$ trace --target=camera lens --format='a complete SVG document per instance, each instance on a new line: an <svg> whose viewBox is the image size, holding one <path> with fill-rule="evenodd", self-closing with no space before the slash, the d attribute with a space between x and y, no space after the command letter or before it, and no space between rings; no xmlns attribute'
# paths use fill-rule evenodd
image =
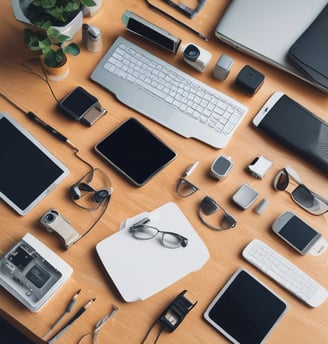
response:
<svg viewBox="0 0 328 344"><path fill-rule="evenodd" d="M194 61L198 60L197 59L200 55L200 51L195 45L191 44L189 44L184 51L184 57L194 62Z"/></svg>
<svg viewBox="0 0 328 344"><path fill-rule="evenodd" d="M51 213L47 213L44 217L45 222L48 223L52 223L55 219L55 215L54 215Z"/></svg>

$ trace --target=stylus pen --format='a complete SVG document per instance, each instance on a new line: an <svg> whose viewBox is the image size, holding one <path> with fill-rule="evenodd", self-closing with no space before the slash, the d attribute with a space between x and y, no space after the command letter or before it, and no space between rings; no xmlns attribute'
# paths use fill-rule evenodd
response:
<svg viewBox="0 0 328 344"><path fill-rule="evenodd" d="M58 317L52 325L51 328L51 330L55 328L55 327L59 322L65 315L65 314L70 313L74 305L75 304L79 294L80 294L81 290L80 288L74 295L68 304L66 308L62 314Z"/></svg>
<svg viewBox="0 0 328 344"><path fill-rule="evenodd" d="M208 41L208 40L205 36L189 26L183 22L182 22L176 18L164 11L150 3L149 0L145 0L145 1L150 8L155 11L156 11L170 19L179 25L190 31L202 39L206 41Z"/></svg>
<svg viewBox="0 0 328 344"><path fill-rule="evenodd" d="M187 168L184 173L184 177L186 177L190 175L191 175L191 173L195 170L199 163L199 161L196 161L189 166Z"/></svg>
<svg viewBox="0 0 328 344"><path fill-rule="evenodd" d="M54 343L70 328L73 324L89 307L96 299L97 298L92 298L94 299L91 299L75 313L75 314L62 328L59 332L50 339L48 340L48 344L50 344Z"/></svg>
<svg viewBox="0 0 328 344"><path fill-rule="evenodd" d="M17 109L27 116L30 119L39 125L59 140L65 143L66 143L73 148L73 149L78 150L78 149L73 143L68 140L68 138L59 132L54 128L45 122L40 118L32 112L30 111L27 112L15 103L9 98L2 93L0 93L1 96L12 105Z"/></svg>

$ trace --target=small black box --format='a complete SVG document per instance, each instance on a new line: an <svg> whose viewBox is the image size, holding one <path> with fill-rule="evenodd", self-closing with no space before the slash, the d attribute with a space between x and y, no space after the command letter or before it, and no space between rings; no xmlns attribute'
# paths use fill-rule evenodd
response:
<svg viewBox="0 0 328 344"><path fill-rule="evenodd" d="M235 83L249 94L254 95L259 89L262 85L264 81L264 75L250 66L249 65L245 65L241 70L237 76Z"/></svg>

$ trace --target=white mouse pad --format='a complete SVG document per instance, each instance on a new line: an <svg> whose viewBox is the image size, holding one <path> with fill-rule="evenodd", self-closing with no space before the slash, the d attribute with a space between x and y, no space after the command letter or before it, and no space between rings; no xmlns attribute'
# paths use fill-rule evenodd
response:
<svg viewBox="0 0 328 344"><path fill-rule="evenodd" d="M97 252L106 270L125 301L129 302L145 299L160 291L190 273L202 267L209 257L209 252L195 230L179 208L175 203L169 202L151 212L140 214L132 218L125 221L122 225L120 231L98 243L96 247ZM138 240L133 237L128 228L139 219L148 216L152 225L163 231L168 231L177 233L188 238L188 246L174 249L165 247L160 243L160 234L149 240Z"/></svg>

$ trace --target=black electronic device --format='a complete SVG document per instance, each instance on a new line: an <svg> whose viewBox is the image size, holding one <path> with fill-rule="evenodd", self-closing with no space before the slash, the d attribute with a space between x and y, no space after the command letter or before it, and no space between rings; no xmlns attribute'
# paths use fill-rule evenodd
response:
<svg viewBox="0 0 328 344"><path fill-rule="evenodd" d="M235 81L236 85L245 91L250 95L254 95L260 88L262 85L264 81L265 76L261 73L252 67L248 65L245 65L240 71L237 76Z"/></svg>
<svg viewBox="0 0 328 344"><path fill-rule="evenodd" d="M173 53L177 53L181 40L177 37L158 26L139 16L132 12L127 10L123 13L122 17L122 21L126 28L130 31L152 42Z"/></svg>
<svg viewBox="0 0 328 344"><path fill-rule="evenodd" d="M267 101L257 114L253 121L254 125L259 128L264 132L277 141L299 155L307 161L310 162L325 172L328 172L328 123L323 120L314 114L294 100L281 92L275 92Z"/></svg>
<svg viewBox="0 0 328 344"><path fill-rule="evenodd" d="M204 314L204 318L215 328L228 338L233 344L262 344L269 334L288 308L288 304L257 279L244 269L239 268L232 276L209 305Z"/></svg>
<svg viewBox="0 0 328 344"><path fill-rule="evenodd" d="M67 115L75 120L79 121L84 124L90 126L96 122L99 118L107 113L107 110L103 109L99 102L97 98L81 87L77 87L63 98L58 104L59 109Z"/></svg>
<svg viewBox="0 0 328 344"><path fill-rule="evenodd" d="M185 4L181 2L175 3L174 1L170 0L161 0L177 10L178 11L186 16L191 19L202 9L205 4L206 0L198 0L198 3L196 7L195 8L191 8L189 7Z"/></svg>
<svg viewBox="0 0 328 344"><path fill-rule="evenodd" d="M173 332L182 322L185 317L193 308L197 303L195 300L191 301L192 297L191 293L185 290L178 295L162 313L159 319L161 323L169 332Z"/></svg>
<svg viewBox="0 0 328 344"><path fill-rule="evenodd" d="M325 248L325 245L322 245L323 241L322 240L318 243L322 236L313 228L292 212L288 211L278 217L274 222L272 226L272 230L281 238L286 242L298 252L303 255L304 255L314 249L315 255L322 253Z"/></svg>
<svg viewBox="0 0 328 344"><path fill-rule="evenodd" d="M137 186L141 186L146 183L168 164L175 159L176 153L135 118L129 118L110 133L95 146L95 150L113 166Z"/></svg>
<svg viewBox="0 0 328 344"><path fill-rule="evenodd" d="M69 174L69 170L38 141L7 113L0 113L0 161L1 167L0 190L0 197L12 207L15 211L21 215L25 215L35 206Z"/></svg>

